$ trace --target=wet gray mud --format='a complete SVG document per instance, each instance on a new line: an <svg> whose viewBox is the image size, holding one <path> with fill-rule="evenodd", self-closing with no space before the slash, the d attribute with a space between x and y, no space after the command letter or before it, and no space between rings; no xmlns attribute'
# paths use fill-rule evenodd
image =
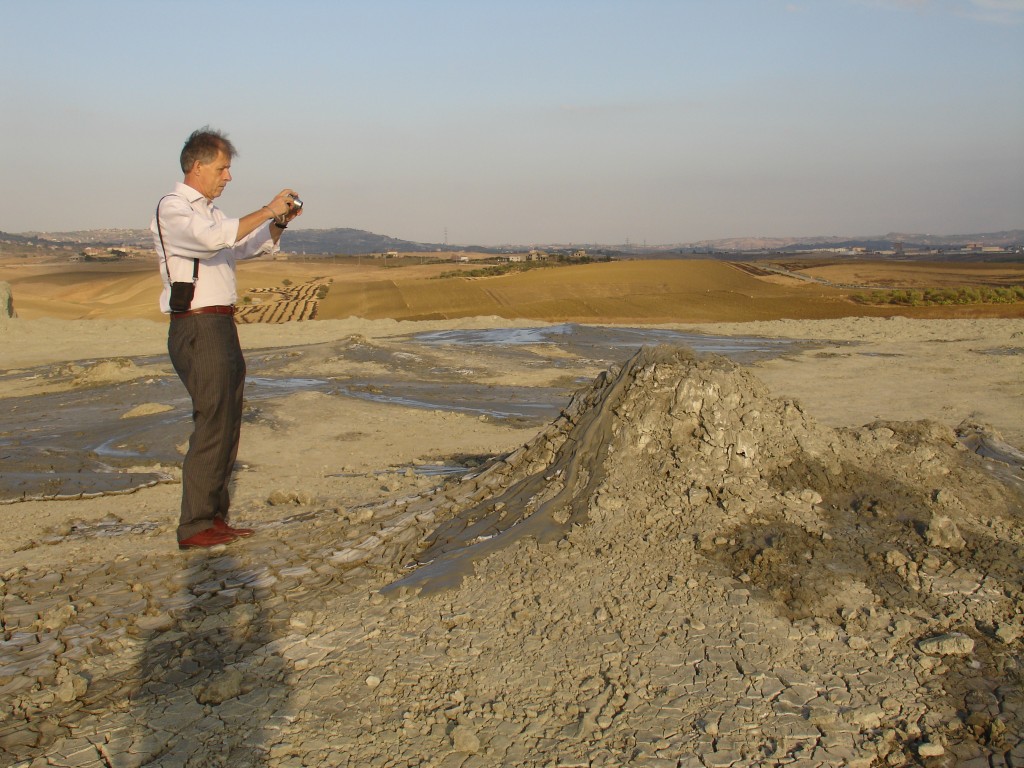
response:
<svg viewBox="0 0 1024 768"><path fill-rule="evenodd" d="M513 349L523 346L545 344L556 346L577 358L591 360L605 365L625 359L642 346L665 344L688 347L699 354L713 353L725 356L737 362L746 363L778 355L803 344L789 340L688 333L674 330L638 327L586 326L571 324L562 324L537 328L464 330L441 331L418 334L415 338L427 345L495 346Z"/></svg>
<svg viewBox="0 0 1024 768"><path fill-rule="evenodd" d="M260 403L304 390L421 408L457 411L524 425L541 425L554 418L579 381L572 372L582 366L604 366L627 357L644 343L684 343L700 352L715 352L742 362L780 354L799 343L766 339L716 337L656 329L576 326L570 324L532 329L501 329L417 334L388 344L369 344L356 339L291 348L247 351L246 419L260 419ZM190 430L190 402L181 384L172 373L125 382L92 384L57 393L0 400L0 502L125 493L170 479L168 468L179 465ZM508 361L526 367L566 369L566 385L519 387L477 383L466 364L482 357L491 370ZM63 365L1 374L0 379L27 378L57 379L74 375ZM306 375L325 362L338 370L346 364L370 364L385 372L367 376L349 373ZM131 409L147 405L163 406L167 410L124 418ZM137 366L162 365L171 370L165 356L131 360ZM80 372L96 362L85 361L73 367ZM449 354L430 355L442 349Z"/></svg>
<svg viewBox="0 0 1024 768"><path fill-rule="evenodd" d="M126 491L164 481L168 475L158 465L181 462L174 443L187 438L187 426L182 419L190 408L186 392L175 380L156 379L146 382L119 383L57 393L0 400L0 407L5 411L0 434L0 459L3 469L0 479L0 500L15 500L23 498L57 498ZM134 407L154 401L172 406L171 411L133 419L121 418Z"/></svg>

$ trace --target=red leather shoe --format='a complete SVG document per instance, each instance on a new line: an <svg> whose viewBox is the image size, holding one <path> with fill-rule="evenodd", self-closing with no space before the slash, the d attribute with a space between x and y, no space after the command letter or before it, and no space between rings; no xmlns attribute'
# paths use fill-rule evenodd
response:
<svg viewBox="0 0 1024 768"><path fill-rule="evenodd" d="M248 528L236 528L231 526L221 518L215 516L214 521L214 528L220 531L232 534L235 536L244 538L250 536L254 533L254 529Z"/></svg>
<svg viewBox="0 0 1024 768"><path fill-rule="evenodd" d="M183 540L179 541L179 549L184 550L194 548L207 548L236 541L238 537L234 534L215 528L208 528Z"/></svg>

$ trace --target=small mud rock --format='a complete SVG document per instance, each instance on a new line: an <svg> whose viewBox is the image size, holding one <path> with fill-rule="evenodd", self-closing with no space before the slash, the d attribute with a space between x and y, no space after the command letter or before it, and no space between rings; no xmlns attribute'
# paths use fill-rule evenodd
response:
<svg viewBox="0 0 1024 768"><path fill-rule="evenodd" d="M945 749L941 744L929 741L921 744L918 748L918 755L922 758L927 758L940 757L945 754Z"/></svg>
<svg viewBox="0 0 1024 768"><path fill-rule="evenodd" d="M287 492L279 490L275 490L267 497L267 503L271 506L282 506L294 503L295 499L293 495Z"/></svg>
<svg viewBox="0 0 1024 768"><path fill-rule="evenodd" d="M236 669L228 669L211 682L204 686L199 686L196 697L200 704L211 704L218 705L229 699L240 695L242 691L242 673Z"/></svg>
<svg viewBox="0 0 1024 768"><path fill-rule="evenodd" d="M961 633L951 633L931 637L921 640L918 644L919 650L923 653L934 656L965 656L973 652L975 643L973 639Z"/></svg>
<svg viewBox="0 0 1024 768"><path fill-rule="evenodd" d="M1017 625L1005 623L998 625L995 634L1000 641L1007 644L1012 643L1024 636L1024 627Z"/></svg>
<svg viewBox="0 0 1024 768"><path fill-rule="evenodd" d="M297 505L304 506L313 505L316 501L316 495L308 491L290 492L280 490L275 490L267 497L267 503L271 506Z"/></svg>
<svg viewBox="0 0 1024 768"><path fill-rule="evenodd" d="M475 754L479 752L481 747L481 742L475 731L464 725L459 725L451 732L451 737L454 750L458 752L470 754Z"/></svg>
<svg viewBox="0 0 1024 768"><path fill-rule="evenodd" d="M74 701L87 693L88 685L88 680L84 677L74 673L65 667L61 667L58 671L56 677L56 688L55 693L58 700L67 703Z"/></svg>
<svg viewBox="0 0 1024 768"><path fill-rule="evenodd" d="M135 407L120 416L121 419L128 419L167 412L173 410L172 406L168 404L156 403L144 403Z"/></svg>
<svg viewBox="0 0 1024 768"><path fill-rule="evenodd" d="M966 543L953 520L943 515L934 515L925 534L925 538L929 545L953 551L962 551Z"/></svg>

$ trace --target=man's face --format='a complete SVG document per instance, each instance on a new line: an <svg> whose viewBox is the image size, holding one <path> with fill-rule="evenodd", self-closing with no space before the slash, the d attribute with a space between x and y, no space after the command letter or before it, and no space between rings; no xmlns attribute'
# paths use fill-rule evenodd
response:
<svg viewBox="0 0 1024 768"><path fill-rule="evenodd" d="M208 199L212 200L220 196L228 182L232 179L230 172L231 158L221 150L214 161L208 163L196 162L192 174L193 186Z"/></svg>

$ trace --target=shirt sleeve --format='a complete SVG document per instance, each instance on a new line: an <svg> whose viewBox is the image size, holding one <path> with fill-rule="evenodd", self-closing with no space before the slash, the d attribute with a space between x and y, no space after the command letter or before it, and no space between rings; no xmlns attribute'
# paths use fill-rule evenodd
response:
<svg viewBox="0 0 1024 768"><path fill-rule="evenodd" d="M159 224L162 230L164 244L168 253L181 257L204 259L212 257L222 250L235 248L239 221L235 219L204 216L195 211L187 201L173 194L163 200L159 208Z"/></svg>
<svg viewBox="0 0 1024 768"><path fill-rule="evenodd" d="M280 251L279 245L273 241L270 231L271 222L266 222L236 244L233 249L235 254L235 258L241 260L267 254L274 254Z"/></svg>

